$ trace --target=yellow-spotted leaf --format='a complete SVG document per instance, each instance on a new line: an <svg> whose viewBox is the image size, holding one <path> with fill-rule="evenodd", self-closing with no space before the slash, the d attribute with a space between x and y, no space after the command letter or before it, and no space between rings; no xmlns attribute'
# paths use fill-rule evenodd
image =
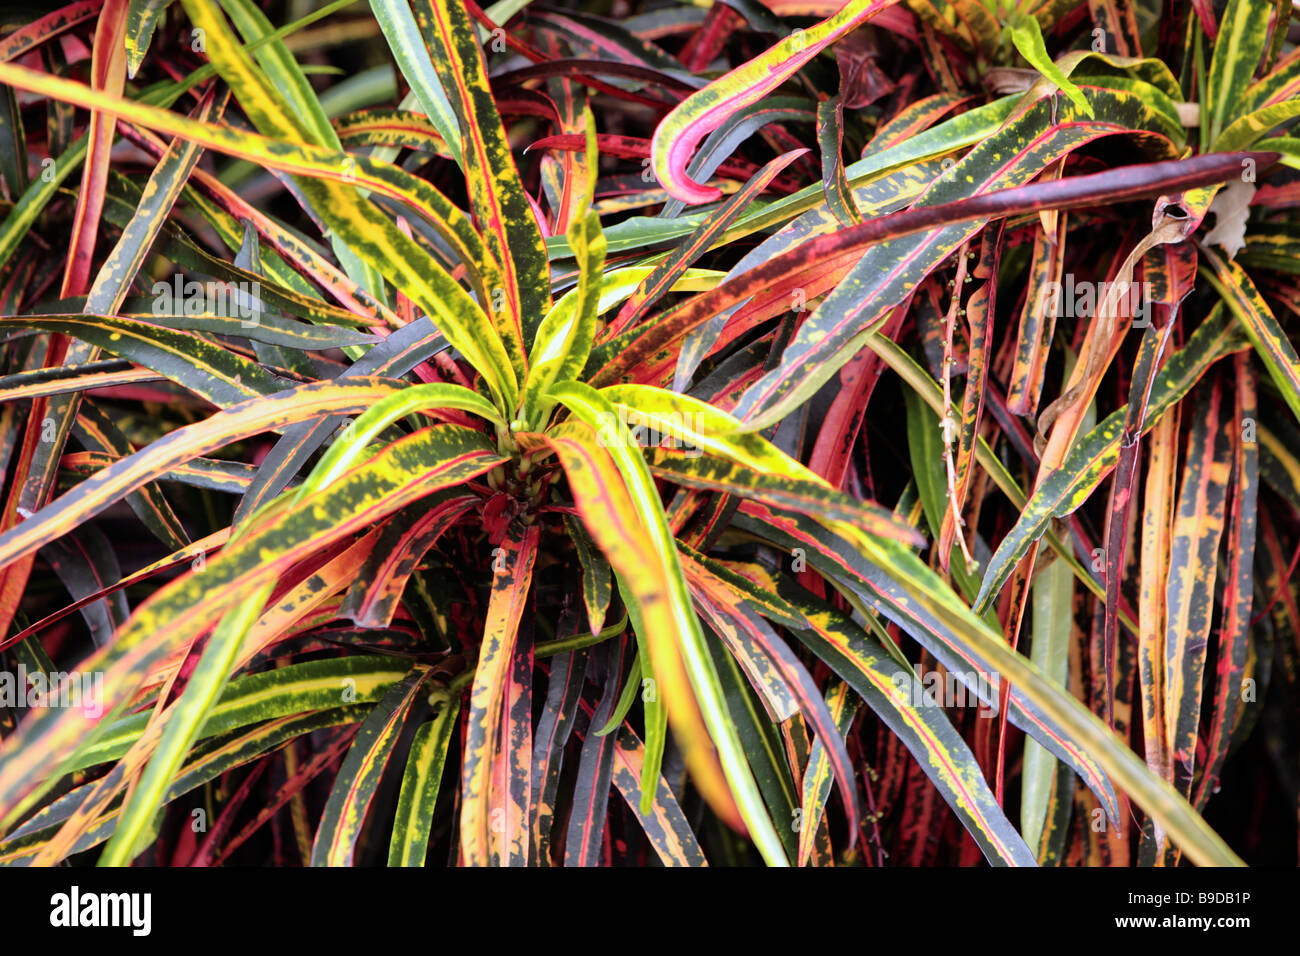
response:
<svg viewBox="0 0 1300 956"><path fill-rule="evenodd" d="M378 518L441 488L483 474L503 460L479 433L450 424L422 430L392 444L322 489L301 499L297 508L283 508L227 545L220 554L154 593L119 631L113 644L97 651L83 666L105 672L103 711L93 716L70 710L46 710L0 745L0 816L10 820L39 780L56 777L60 767L94 742L109 720L119 713L149 669L232 607L239 605L307 553L366 527ZM5 759L20 752L25 760Z"/></svg>
<svg viewBox="0 0 1300 956"><path fill-rule="evenodd" d="M501 741L502 716L519 627L531 585L539 538L538 526L513 527L502 541L493 559L494 574L484 633L470 695L461 778L460 848L466 866L486 866L493 862L493 832L505 824L504 794L494 794L493 768Z"/></svg>
<svg viewBox="0 0 1300 956"><path fill-rule="evenodd" d="M98 474L93 482L81 483L0 536L0 566L30 552L65 533L128 494L168 473L173 467L247 437L330 414L357 414L369 408L373 403L400 390L400 385L379 379L359 378L309 384L241 402L200 421L173 431L167 441L153 444L113 463Z"/></svg>
<svg viewBox="0 0 1300 956"><path fill-rule="evenodd" d="M1293 414L1300 420L1300 357L1265 301L1246 272L1231 259L1224 259L1206 246L1201 249L1212 269L1206 277L1219 293L1224 302L1238 320Z"/></svg>
<svg viewBox="0 0 1300 956"><path fill-rule="evenodd" d="M646 448L645 454L652 473L680 485L704 490L724 492L767 502L775 506L800 512L823 521L847 523L869 533L920 546L926 539L892 512L872 503L858 500L830 487L823 481L759 471L751 465L690 448L672 448L659 446ZM637 425L632 425L635 438Z"/></svg>
<svg viewBox="0 0 1300 956"><path fill-rule="evenodd" d="M0 81L103 111L157 130L188 139L241 158L254 157L268 166L301 176L305 189L315 189L309 183L330 180L347 186L329 191L329 201L323 200L317 212L361 255L414 300L487 379L502 408L513 408L519 382L501 340L483 310L417 242L403 234L394 223L357 194L357 186L392 198L414 208L439 229L443 238L465 252L464 261L478 279L483 300L490 301L492 288L501 288L490 258L474 248L478 241L465 216L426 183L389 164L304 143L287 143L224 127L200 123L144 103L108 96L77 83L9 64L0 64ZM239 81L239 70L252 64L232 62L225 77Z"/></svg>
<svg viewBox="0 0 1300 956"><path fill-rule="evenodd" d="M1218 570L1218 554L1226 518L1228 484L1231 471L1229 421L1225 421L1221 389L1216 382L1194 415L1173 529L1166 597L1166 630L1164 646L1166 745L1174 763L1176 781L1184 794L1189 794L1194 771L1201 716L1202 692Z"/></svg>
<svg viewBox="0 0 1300 956"><path fill-rule="evenodd" d="M1207 80L1204 107L1209 124L1205 141L1217 145L1220 133L1230 122L1254 76L1267 43L1269 19L1272 5L1268 0L1229 0L1215 43Z"/></svg>
<svg viewBox="0 0 1300 956"><path fill-rule="evenodd" d="M521 381L526 373L525 350L551 303L548 261L542 237L520 180L489 80L477 34L465 7L451 0L414 0L412 9L450 104L458 119L463 142L464 166L472 206L491 253L501 268L502 287L493 293L493 319Z"/></svg>
<svg viewBox="0 0 1300 956"><path fill-rule="evenodd" d="M843 513L850 502L819 476L784 453L726 413L699 399L647 385L628 384L609 386L602 390L618 417L600 420L602 441L618 442L621 431L627 431L635 443L662 446L675 451L660 456L659 463L667 462L686 478L682 483L704 482L708 467L688 464L690 452L704 452L751 470L751 478L743 477L742 469L712 470L718 482L728 473L741 489L748 484L756 498L764 498L763 491L770 488L779 498L783 485L790 495L785 500L791 504L802 499L804 511L811 505L810 498L819 492L822 500ZM843 519L865 530L921 545L923 540L915 530L884 514L882 510L863 505L852 509L854 517L842 519L825 515L821 518L833 531Z"/></svg>
<svg viewBox="0 0 1300 956"><path fill-rule="evenodd" d="M311 860L313 866L347 866L352 864L363 823L406 719L428 674L427 666L417 666L403 679L394 685L363 722L336 777L315 837Z"/></svg>
<svg viewBox="0 0 1300 956"><path fill-rule="evenodd" d="M1022 511L1019 520L998 547L987 565L975 606L976 613L985 613L1030 545L1046 532L1053 518L1067 516L1083 504L1118 462L1127 406L1123 406L1077 440L1061 467L1041 482ZM1149 431L1170 406L1179 401L1215 362L1245 346L1244 335L1226 319L1222 307L1204 321L1180 351L1172 355L1153 383L1141 432Z"/></svg>

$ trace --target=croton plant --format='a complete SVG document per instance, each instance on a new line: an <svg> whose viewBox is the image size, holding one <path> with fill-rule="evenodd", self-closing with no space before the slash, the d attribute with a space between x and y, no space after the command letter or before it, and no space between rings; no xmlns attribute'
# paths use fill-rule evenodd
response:
<svg viewBox="0 0 1300 956"><path fill-rule="evenodd" d="M472 0L78 0L0 30L0 863L188 865L1170 865L1296 861L1300 362L1288 336L1300 311L1300 56L1292 3L1269 0L503 0L483 9Z"/></svg>

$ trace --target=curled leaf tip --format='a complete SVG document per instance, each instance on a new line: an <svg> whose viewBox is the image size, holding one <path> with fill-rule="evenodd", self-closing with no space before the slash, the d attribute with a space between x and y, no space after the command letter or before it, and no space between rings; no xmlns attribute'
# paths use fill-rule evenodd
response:
<svg viewBox="0 0 1300 956"><path fill-rule="evenodd" d="M716 201L722 197L721 190L696 182L687 171L687 164L701 140L739 110L759 101L774 90L827 47L882 10L892 5L897 0L850 0L834 14L808 29L797 29L770 49L689 96L666 116L656 129L652 142L652 167L660 183L671 196L685 203L696 204Z"/></svg>
<svg viewBox="0 0 1300 956"><path fill-rule="evenodd" d="M672 197L689 204L700 204L718 201L723 196L719 189L695 181L685 169L701 139L716 126L706 128L703 124L693 124L677 135L679 113L685 115L692 102L689 98L669 113L656 129L652 142L652 167L659 182Z"/></svg>

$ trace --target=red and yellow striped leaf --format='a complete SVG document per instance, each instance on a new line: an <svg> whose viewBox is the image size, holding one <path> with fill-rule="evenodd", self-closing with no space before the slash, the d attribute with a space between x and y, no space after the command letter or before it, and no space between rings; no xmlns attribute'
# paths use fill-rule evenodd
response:
<svg viewBox="0 0 1300 956"><path fill-rule="evenodd" d="M466 734L462 761L460 843L464 864L471 866L487 866L493 861L493 831L504 832L507 809L501 803L506 795L493 793L492 769L500 744L500 729L519 626L532 581L533 566L536 560L539 531L536 525L512 528L494 553L492 589L483 637L466 714Z"/></svg>
<svg viewBox="0 0 1300 956"><path fill-rule="evenodd" d="M811 28L799 31L684 100L657 126L653 140L653 168L661 184L676 198L687 203L711 202L721 198L720 191L697 184L687 173L687 165L699 142L738 110L762 100L828 46L879 12L891 6L894 0L849 0L839 11Z"/></svg>

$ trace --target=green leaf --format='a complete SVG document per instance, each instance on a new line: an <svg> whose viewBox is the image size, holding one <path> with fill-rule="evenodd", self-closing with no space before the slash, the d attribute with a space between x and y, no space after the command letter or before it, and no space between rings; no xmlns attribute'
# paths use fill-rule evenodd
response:
<svg viewBox="0 0 1300 956"><path fill-rule="evenodd" d="M313 866L347 866L352 864L357 842L369 808L407 716L428 673L427 666L417 666L404 678L394 685L363 722L336 777L316 834L311 861Z"/></svg>
<svg viewBox="0 0 1300 956"><path fill-rule="evenodd" d="M574 543L582 570L582 593L591 634L597 634L601 631L612 596L611 571L609 563L590 538L580 520L567 514L564 518L565 528Z"/></svg>
<svg viewBox="0 0 1300 956"><path fill-rule="evenodd" d="M130 0L127 21L126 45L128 77L134 78L145 57L158 20L165 12L172 0Z"/></svg>
<svg viewBox="0 0 1300 956"><path fill-rule="evenodd" d="M68 314L47 316L0 317L0 328L38 328L70 335L151 369L219 407L229 407L255 396L268 395L281 390L284 385L261 365L193 334L169 329L162 325L106 315ZM243 320L230 320L234 325Z"/></svg>
<svg viewBox="0 0 1300 956"><path fill-rule="evenodd" d="M522 398L521 418L541 428L554 405L542 398L555 383L575 379L586 365L596 333L606 246L598 214L589 208L582 215L574 217L566 232L579 272L579 283L574 297L566 296L554 305L538 327L529 358L529 368ZM596 162L594 121L587 112L588 163L593 170Z"/></svg>
<svg viewBox="0 0 1300 956"><path fill-rule="evenodd" d="M1052 519L1067 516L1083 504L1118 462L1127 404L1117 410L1086 434L1077 438L1061 468L1042 480L1011 531L1004 537L987 566L975 607L977 614L986 612L1029 546L1046 532ZM1141 426L1142 434L1149 430L1170 406L1182 399L1213 363L1244 346L1239 330L1226 319L1222 309L1217 309L1193 334L1183 349L1171 356L1152 384L1146 415Z"/></svg>
<svg viewBox="0 0 1300 956"><path fill-rule="evenodd" d="M1011 27L1011 38L1018 51L1035 69L1053 83L1082 111L1091 118L1094 114L1092 108L1078 87L1069 80L1048 54L1037 19L1032 16L1020 16Z"/></svg>
<svg viewBox="0 0 1300 956"><path fill-rule="evenodd" d="M857 352L865 340L920 283L992 217L980 216L976 221L924 229L871 245L802 325L775 368L749 387L732 412L753 431L770 426L807 400ZM1155 122L1153 112L1135 96L1112 90L1089 89L1088 100L1095 105L1100 118L1091 122L1068 114L1055 126L1051 102L1042 99L974 148L935 182L908 213L1024 185L1049 165L1089 142L1117 133L1117 123L1130 128L1146 128Z"/></svg>
<svg viewBox="0 0 1300 956"><path fill-rule="evenodd" d="M1205 276L1238 320L1293 414L1300 420L1300 357L1247 273L1233 261L1223 259L1208 247L1202 247L1202 252L1213 269Z"/></svg>
<svg viewBox="0 0 1300 956"><path fill-rule="evenodd" d="M1267 42L1268 26L1272 4L1265 0L1230 0L1219 25L1206 86L1205 105L1209 126L1204 131L1206 142L1217 145L1222 130L1229 125L1253 78Z"/></svg>
<svg viewBox="0 0 1300 956"><path fill-rule="evenodd" d="M285 716L326 710L340 706L346 694L356 705L376 702L409 670L400 661L389 657L359 655L290 665L233 679L225 687L220 698L203 723L197 739L203 740L259 723L273 721ZM91 747L85 748L68 769L79 770L119 759L139 737L148 723L150 713L138 713L114 721Z"/></svg>
<svg viewBox="0 0 1300 956"><path fill-rule="evenodd" d="M843 121L842 97L838 95L819 104L817 125L822 167L822 184L828 206L840 223L846 226L861 223L862 217L854 201L844 170L842 157Z"/></svg>
<svg viewBox="0 0 1300 956"><path fill-rule="evenodd" d="M781 594L802 611L810 626L795 635L852 687L904 743L993 865L1034 866L1034 857L998 805L976 758L917 676L899 665L854 622L783 578Z"/></svg>
<svg viewBox="0 0 1300 956"><path fill-rule="evenodd" d="M525 350L550 305L549 268L544 244L517 170L488 79L481 48L468 13L461 4L447 0L414 0L415 19L430 50L430 57L459 121L464 147L464 165L472 208L493 257L501 267L503 288L489 291L496 328L520 380L526 376ZM505 296L501 309L496 299Z"/></svg>
<svg viewBox="0 0 1300 956"><path fill-rule="evenodd" d="M1030 658L1049 680L1061 687L1067 687L1070 643L1074 624L1074 593L1072 572L1063 562L1055 561L1036 575L1032 585L1032 638ZM1023 757L1021 811L1021 832L1028 846L1038 847L1046 823L1059 763L1054 755L1035 741L1027 738Z"/></svg>
<svg viewBox="0 0 1300 956"><path fill-rule="evenodd" d="M254 596L307 553L366 527L382 516L446 486L456 484L486 472L503 460L478 432L446 424L422 430L390 445L322 490L301 497L298 507L284 509L231 542L201 570L182 576L154 593L119 631L113 644L85 661L87 669L105 671L103 713L89 729L78 712L50 710L29 721L0 748L0 814L9 815L39 780L55 775L59 767L93 744L100 730L119 713L151 667L172 654L182 641L196 637L213 619ZM6 759L16 752L24 752L24 761Z"/></svg>
<svg viewBox="0 0 1300 956"><path fill-rule="evenodd" d="M458 164L463 164L462 142L459 124L421 37L408 3L389 0L371 0L371 8L403 75L428 119L433 123Z"/></svg>
<svg viewBox="0 0 1300 956"><path fill-rule="evenodd" d="M1232 466L1228 429L1234 427L1222 408L1221 388L1216 384L1201 402L1193 421L1174 524L1166 591L1165 696L1166 737L1175 768L1175 779L1184 795L1190 793L1198 744L1208 638L1213 615L1220 543L1226 520L1228 487Z"/></svg>
<svg viewBox="0 0 1300 956"><path fill-rule="evenodd" d="M143 190L140 204L108 258L101 267L87 295L84 312L110 314L117 312L188 178L202 151L198 144L176 140L170 145L155 168ZM204 98L196 115L204 121L220 117L225 98L219 102L211 95Z"/></svg>

